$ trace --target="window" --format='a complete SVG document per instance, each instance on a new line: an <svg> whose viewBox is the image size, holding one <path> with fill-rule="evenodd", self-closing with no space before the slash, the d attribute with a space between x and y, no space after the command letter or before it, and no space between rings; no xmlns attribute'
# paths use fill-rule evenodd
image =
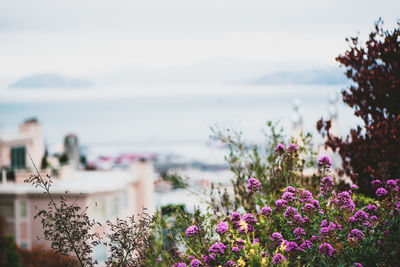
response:
<svg viewBox="0 0 400 267"><path fill-rule="evenodd" d="M104 200L96 200L93 207L93 216L97 219L98 219L102 220L106 218L106 209Z"/></svg>
<svg viewBox="0 0 400 267"><path fill-rule="evenodd" d="M13 202L0 202L0 215L6 218L14 218L14 206Z"/></svg>
<svg viewBox="0 0 400 267"><path fill-rule="evenodd" d="M119 215L120 205L119 197L114 197L111 201L110 205L111 213L111 217L117 217Z"/></svg>
<svg viewBox="0 0 400 267"><path fill-rule="evenodd" d="M26 150L24 146L19 146L21 147L12 147L11 150L11 164L12 168L17 169L24 169L26 166Z"/></svg>
<svg viewBox="0 0 400 267"><path fill-rule="evenodd" d="M19 216L23 218L26 218L27 216L27 205L26 201L21 201L19 204Z"/></svg>

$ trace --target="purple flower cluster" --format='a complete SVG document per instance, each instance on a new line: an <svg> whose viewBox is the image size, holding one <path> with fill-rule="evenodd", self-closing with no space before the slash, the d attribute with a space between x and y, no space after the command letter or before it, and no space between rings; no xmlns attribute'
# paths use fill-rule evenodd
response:
<svg viewBox="0 0 400 267"><path fill-rule="evenodd" d="M201 261L197 259L193 259L191 262L191 267L200 267L202 263L201 262Z"/></svg>
<svg viewBox="0 0 400 267"><path fill-rule="evenodd" d="M226 262L225 267L237 266L236 265L236 263L231 260L230 260Z"/></svg>
<svg viewBox="0 0 400 267"><path fill-rule="evenodd" d="M399 190L398 184L397 184L396 180L390 179L391 180L387 180L386 183L387 187L392 191L398 192Z"/></svg>
<svg viewBox="0 0 400 267"><path fill-rule="evenodd" d="M352 212L354 211L355 205L351 198L351 195L347 192L346 191L339 193L337 196L338 203L341 207L341 209L347 209Z"/></svg>
<svg viewBox="0 0 400 267"><path fill-rule="evenodd" d="M280 211L284 209L286 207L287 201L282 199L279 199L275 201L275 205L278 211Z"/></svg>
<svg viewBox="0 0 400 267"><path fill-rule="evenodd" d="M227 223L221 222L217 225L217 234L218 232L221 236L222 235L226 232L227 232L229 228Z"/></svg>
<svg viewBox="0 0 400 267"><path fill-rule="evenodd" d="M312 247L312 242L308 240L306 240L300 245L300 249L302 250L311 249Z"/></svg>
<svg viewBox="0 0 400 267"><path fill-rule="evenodd" d="M364 239L364 235L361 231L357 229L353 229L348 235L348 239L353 238L358 239L356 240L360 240Z"/></svg>
<svg viewBox="0 0 400 267"><path fill-rule="evenodd" d="M272 212L272 208L268 207L269 206L265 206L261 209L260 214L262 214L263 216L267 216L271 215Z"/></svg>
<svg viewBox="0 0 400 267"><path fill-rule="evenodd" d="M354 263L354 267L362 267L364 266L360 263Z"/></svg>
<svg viewBox="0 0 400 267"><path fill-rule="evenodd" d="M297 152L298 151L298 147L294 144L292 143L290 144L289 144L288 148L288 152L293 154Z"/></svg>
<svg viewBox="0 0 400 267"><path fill-rule="evenodd" d="M324 243L319 246L319 251L324 255L328 257L332 257L334 253L334 250L332 246L328 243Z"/></svg>
<svg viewBox="0 0 400 267"><path fill-rule="evenodd" d="M253 224L257 223L257 219L251 214L250 213L246 214L243 216L243 220L247 223L249 224Z"/></svg>
<svg viewBox="0 0 400 267"><path fill-rule="evenodd" d="M248 190L250 194L256 191L260 191L262 187L262 185L260 181L254 178L251 178L248 180L247 189Z"/></svg>
<svg viewBox="0 0 400 267"><path fill-rule="evenodd" d="M282 195L282 199L286 200L288 202L294 202L296 199L296 195L294 193L290 192L286 192Z"/></svg>
<svg viewBox="0 0 400 267"><path fill-rule="evenodd" d="M382 181L381 181L377 179L375 181L374 179L371 183L372 187L376 188L382 185Z"/></svg>
<svg viewBox="0 0 400 267"><path fill-rule="evenodd" d="M195 234L199 231L199 228L195 225L193 225L189 227L186 230L186 236L189 237L190 237Z"/></svg>
<svg viewBox="0 0 400 267"><path fill-rule="evenodd" d="M288 242L286 242L286 250L287 252L291 252L298 251L299 249L299 248L296 242L290 241Z"/></svg>
<svg viewBox="0 0 400 267"><path fill-rule="evenodd" d="M374 205L371 204L367 206L366 209L367 211L372 212L377 212L377 207Z"/></svg>
<svg viewBox="0 0 400 267"><path fill-rule="evenodd" d="M293 234L295 235L296 239L300 239L304 236L306 235L306 234L303 228L299 227L298 227L294 229Z"/></svg>
<svg viewBox="0 0 400 267"><path fill-rule="evenodd" d="M233 222L237 222L241 220L241 215L237 212L233 212L231 216L231 217L230 221Z"/></svg>
<svg viewBox="0 0 400 267"><path fill-rule="evenodd" d="M283 216L287 219L291 221L296 224L303 224L304 222L304 220L296 208L289 206L284 213Z"/></svg>
<svg viewBox="0 0 400 267"><path fill-rule="evenodd" d="M271 239L270 237L271 241L273 241L275 243L279 243L279 244L284 240L282 235L280 233L276 232L275 232L271 235Z"/></svg>
<svg viewBox="0 0 400 267"><path fill-rule="evenodd" d="M299 195L299 202L301 203L308 202L312 202L313 200L313 196L311 192L307 190L302 190Z"/></svg>
<svg viewBox="0 0 400 267"><path fill-rule="evenodd" d="M319 158L318 163L319 168L322 169L326 170L330 168L332 166L332 162L330 158L327 156L323 156Z"/></svg>
<svg viewBox="0 0 400 267"><path fill-rule="evenodd" d="M279 264L285 261L286 259L286 257L279 253L277 253L273 256L272 261L273 259L273 264Z"/></svg>
<svg viewBox="0 0 400 267"><path fill-rule="evenodd" d="M279 143L274 149L274 152L278 155L282 155L285 151L286 148L285 147L283 144Z"/></svg>
<svg viewBox="0 0 400 267"><path fill-rule="evenodd" d="M223 255L226 249L227 249L227 245L226 247L223 243L220 242L216 242L218 243L213 244L208 251L208 252L218 254Z"/></svg>
<svg viewBox="0 0 400 267"><path fill-rule="evenodd" d="M382 188L378 188L376 191L376 195L380 197L387 195L388 191L387 193L387 190L381 187Z"/></svg>
<svg viewBox="0 0 400 267"><path fill-rule="evenodd" d="M322 179L320 185L320 191L322 195L326 195L326 193L332 192L334 185L333 179L331 177L327 176L323 178Z"/></svg>
<svg viewBox="0 0 400 267"><path fill-rule="evenodd" d="M355 222L362 222L360 223L367 221L369 217L369 214L365 212L362 210L358 210L353 216L349 218L349 221L354 223Z"/></svg>
<svg viewBox="0 0 400 267"><path fill-rule="evenodd" d="M183 263L179 262L181 263L176 263L172 266L175 267L186 267L186 265L187 264Z"/></svg>

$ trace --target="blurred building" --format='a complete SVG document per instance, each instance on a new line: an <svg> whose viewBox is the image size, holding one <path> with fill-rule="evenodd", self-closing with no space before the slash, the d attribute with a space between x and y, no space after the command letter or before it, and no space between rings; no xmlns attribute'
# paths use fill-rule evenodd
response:
<svg viewBox="0 0 400 267"><path fill-rule="evenodd" d="M75 201L82 207L88 207L88 215L103 225L94 227L94 231L101 234L106 232L105 221L117 218L124 218L141 213L143 206L151 213L155 211L154 196L154 179L155 175L152 162L147 161L137 161L130 170L120 171L75 171L69 166L65 166L59 169L59 175L52 180L51 193L57 200L59 196L67 197L71 202ZM36 240L43 237L43 230L40 219L34 219L38 209L48 209L49 199L43 193L42 189L35 187L20 180L12 181L5 180L0 185L0 213L6 220L6 226L5 233L14 235L17 244L24 248L30 248L40 245L50 249L50 243L42 239ZM96 259L101 262L105 260L107 252L105 247L101 245L96 247L94 252ZM33 172L25 172L25 179ZM41 173L42 177L46 177L45 173ZM65 194L68 189L68 195Z"/></svg>
<svg viewBox="0 0 400 267"><path fill-rule="evenodd" d="M65 136L64 141L64 152L66 155L68 159L68 163L70 164L73 169L78 169L80 165L80 157L79 144L77 135L73 134L69 134Z"/></svg>
<svg viewBox="0 0 400 267"><path fill-rule="evenodd" d="M36 166L40 166L40 164L45 152L45 147L44 138L41 125L36 119L30 119L23 122L19 127L18 133L14 135L6 135L0 136L0 169L6 168L8 171L12 170L18 172L19 170L34 169L29 154L31 155L32 159Z"/></svg>
<svg viewBox="0 0 400 267"><path fill-rule="evenodd" d="M88 215L104 226L96 226L95 231L101 234L105 232L106 221L115 219L116 217L123 218L141 213L143 206L151 213L155 211L154 194L154 182L155 174L152 161L138 159L129 163L128 168L121 170L99 171L77 171L80 160L78 137L70 134L66 136L64 144L65 152L69 160L69 164L59 166L55 171L51 192L55 199L64 196L77 203L83 208L88 207ZM31 156L36 167L40 169L42 159L45 153L44 139L40 123L35 118L21 124L17 135L0 137L0 215L5 218L6 225L3 233L13 235L18 246L29 249L39 245L50 248L50 242L35 237L43 238L43 229L39 218L33 219L39 209L48 209L49 198L43 195L43 190L23 181L36 172L31 160ZM95 247L94 255L99 262L105 261L107 252L105 246L101 245ZM45 170L39 170L44 178L47 174Z"/></svg>

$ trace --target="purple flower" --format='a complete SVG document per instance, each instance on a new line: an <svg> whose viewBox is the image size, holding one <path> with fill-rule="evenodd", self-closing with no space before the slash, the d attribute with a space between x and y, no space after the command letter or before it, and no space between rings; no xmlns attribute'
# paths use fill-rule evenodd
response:
<svg viewBox="0 0 400 267"><path fill-rule="evenodd" d="M244 249L244 244L245 244L244 240L240 239L236 241L237 246L242 249L243 247Z"/></svg>
<svg viewBox="0 0 400 267"><path fill-rule="evenodd" d="M272 209L270 207L266 206L265 206L261 209L260 213L265 216L269 216L272 212Z"/></svg>
<svg viewBox="0 0 400 267"><path fill-rule="evenodd" d="M293 154L297 152L298 151L298 147L294 144L293 143L289 144L288 149L289 153L292 153Z"/></svg>
<svg viewBox="0 0 400 267"><path fill-rule="evenodd" d="M161 262L162 260L161 256L160 258L159 256L156 260L157 262Z"/></svg>
<svg viewBox="0 0 400 267"><path fill-rule="evenodd" d="M231 217L230 221L235 222L240 221L241 219L241 215L237 212L233 212L231 216Z"/></svg>
<svg viewBox="0 0 400 267"><path fill-rule="evenodd" d="M288 219L292 218L297 215L299 214L297 209L293 207L291 207L289 206L284 213L284 217Z"/></svg>
<svg viewBox="0 0 400 267"><path fill-rule="evenodd" d="M364 239L364 235L361 231L357 229L354 229L348 234L348 238L356 238L358 240Z"/></svg>
<svg viewBox="0 0 400 267"><path fill-rule="evenodd" d="M286 187L284 192L288 192L295 193L296 191L296 189L292 186L288 186Z"/></svg>
<svg viewBox="0 0 400 267"><path fill-rule="evenodd" d="M296 200L296 197L294 193L289 192L285 192L282 196L282 200L283 199L289 202L292 202Z"/></svg>
<svg viewBox="0 0 400 267"><path fill-rule="evenodd" d="M319 158L318 163L319 168L328 169L332 166L332 162L330 158L327 156L323 156Z"/></svg>
<svg viewBox="0 0 400 267"><path fill-rule="evenodd" d="M324 243L319 246L319 251L324 255L328 257L332 257L334 253L334 250L332 246L328 243Z"/></svg>
<svg viewBox="0 0 400 267"><path fill-rule="evenodd" d="M370 220L373 221L377 221L378 220L377 216L374 215L370 217Z"/></svg>
<svg viewBox="0 0 400 267"><path fill-rule="evenodd" d="M219 242L218 242L214 244L213 244L208 251L208 252L218 254L223 255L226 248L227 248L223 243Z"/></svg>
<svg viewBox="0 0 400 267"><path fill-rule="evenodd" d="M274 232L271 236L271 240L274 242L281 243L283 241L283 237L280 233L276 232Z"/></svg>
<svg viewBox="0 0 400 267"><path fill-rule="evenodd" d="M260 181L254 178L251 178L248 180L247 189L248 190L250 194L256 191L260 191L262 187L262 185Z"/></svg>
<svg viewBox="0 0 400 267"><path fill-rule="evenodd" d="M232 246L232 251L235 252L239 252L240 251L239 247L235 247L237 246L233 247Z"/></svg>
<svg viewBox="0 0 400 267"><path fill-rule="evenodd" d="M334 183L332 178L328 176L323 178L322 179L320 185L320 190L322 195L325 195L325 193L330 192L333 190Z"/></svg>
<svg viewBox="0 0 400 267"><path fill-rule="evenodd" d="M257 219L251 214L250 213L246 214L243 216L243 220L247 223L249 224L253 224L257 223Z"/></svg>
<svg viewBox="0 0 400 267"><path fill-rule="evenodd" d="M329 234L330 230L330 228L328 227L322 227L319 232L320 235L323 236L327 236Z"/></svg>
<svg viewBox="0 0 400 267"><path fill-rule="evenodd" d="M275 201L275 205L278 211L279 211L286 207L287 201L282 199L279 199Z"/></svg>
<svg viewBox="0 0 400 267"><path fill-rule="evenodd" d="M325 219L321 222L320 227L328 227L329 223L328 224L327 219L326 221Z"/></svg>
<svg viewBox="0 0 400 267"><path fill-rule="evenodd" d="M191 267L200 267L201 263L201 261L197 259L193 259L191 262Z"/></svg>
<svg viewBox="0 0 400 267"><path fill-rule="evenodd" d="M350 186L350 189L353 190L357 190L359 187L356 185L354 184Z"/></svg>
<svg viewBox="0 0 400 267"><path fill-rule="evenodd" d="M255 238L252 243L252 245L254 245L258 243L259 243L259 239L257 238Z"/></svg>
<svg viewBox="0 0 400 267"><path fill-rule="evenodd" d="M315 207L311 203L307 203L302 209L302 211L306 213L310 213L314 212Z"/></svg>
<svg viewBox="0 0 400 267"><path fill-rule="evenodd" d="M279 155L280 155L284 153L286 148L285 147L283 144L279 143L274 149L275 153Z"/></svg>
<svg viewBox="0 0 400 267"><path fill-rule="evenodd" d="M273 264L278 264L284 262L286 259L286 257L279 253L277 253L273 256L272 260L273 258Z"/></svg>
<svg viewBox="0 0 400 267"><path fill-rule="evenodd" d="M362 221L368 220L369 216L367 213L361 210L360 210L356 212L353 217L355 222L359 221L364 222Z"/></svg>
<svg viewBox="0 0 400 267"><path fill-rule="evenodd" d="M378 188L376 191L376 195L381 197L382 196L383 196L387 194L387 192L384 188L380 187L382 188Z"/></svg>
<svg viewBox="0 0 400 267"><path fill-rule="evenodd" d="M236 266L236 263L231 260L230 260L226 262L225 267Z"/></svg>
<svg viewBox="0 0 400 267"><path fill-rule="evenodd" d="M389 181L388 179L386 183L387 185L392 191L397 191L395 192L399 191L399 188L396 181L391 179Z"/></svg>
<svg viewBox="0 0 400 267"><path fill-rule="evenodd" d="M312 200L311 202L316 208L320 208L320 204L318 200Z"/></svg>
<svg viewBox="0 0 400 267"><path fill-rule="evenodd" d="M363 267L363 265L362 264L357 262L358 263L354 263L354 267Z"/></svg>
<svg viewBox="0 0 400 267"><path fill-rule="evenodd" d="M176 263L172 266L175 267L186 267L186 264L184 263Z"/></svg>
<svg viewBox="0 0 400 267"><path fill-rule="evenodd" d="M286 244L286 251L289 252L300 250L299 249L298 244L292 241L288 242Z"/></svg>
<svg viewBox="0 0 400 267"><path fill-rule="evenodd" d="M306 235L306 234L303 228L297 227L293 232L297 239L299 239L303 236Z"/></svg>
<svg viewBox="0 0 400 267"><path fill-rule="evenodd" d="M371 183L372 187L380 187L378 186L382 185L382 181L377 179L375 181L374 179Z"/></svg>
<svg viewBox="0 0 400 267"><path fill-rule="evenodd" d="M351 195L347 192L346 191L339 193L337 197L339 204L340 204L342 209L349 209L350 211L354 211L355 204L354 203L351 199Z"/></svg>
<svg viewBox="0 0 400 267"><path fill-rule="evenodd" d="M222 235L226 232L227 232L229 228L227 223L221 222L217 225L217 234L218 232L221 236Z"/></svg>
<svg viewBox="0 0 400 267"><path fill-rule="evenodd" d="M302 203L306 202L310 202L313 201L313 196L311 192L307 190L304 190L300 192L299 197L299 201Z"/></svg>
<svg viewBox="0 0 400 267"><path fill-rule="evenodd" d="M199 228L195 225L193 225L189 227L186 230L186 236L189 237L190 237L195 234L199 231Z"/></svg>
<svg viewBox="0 0 400 267"><path fill-rule="evenodd" d="M311 249L312 245L312 242L308 240L306 240L300 245L300 249L302 250Z"/></svg>
<svg viewBox="0 0 400 267"><path fill-rule="evenodd" d="M372 212L376 212L377 211L377 207L374 205L371 204L367 206L366 209L367 211Z"/></svg>

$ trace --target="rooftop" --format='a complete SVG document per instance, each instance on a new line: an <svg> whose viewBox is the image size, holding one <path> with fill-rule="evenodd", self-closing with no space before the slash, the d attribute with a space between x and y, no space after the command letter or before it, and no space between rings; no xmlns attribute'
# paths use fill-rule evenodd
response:
<svg viewBox="0 0 400 267"><path fill-rule="evenodd" d="M51 192L57 194L63 194L66 190L70 193L77 194L83 193L84 194L90 194L104 192L109 192L119 190L125 188L128 184L136 182L132 171L76 171L73 178L60 180L58 179L53 179L53 183L51 187ZM34 187L33 185L25 183L18 183L8 182L5 184L0 184L0 194L39 194L43 192L43 189Z"/></svg>

